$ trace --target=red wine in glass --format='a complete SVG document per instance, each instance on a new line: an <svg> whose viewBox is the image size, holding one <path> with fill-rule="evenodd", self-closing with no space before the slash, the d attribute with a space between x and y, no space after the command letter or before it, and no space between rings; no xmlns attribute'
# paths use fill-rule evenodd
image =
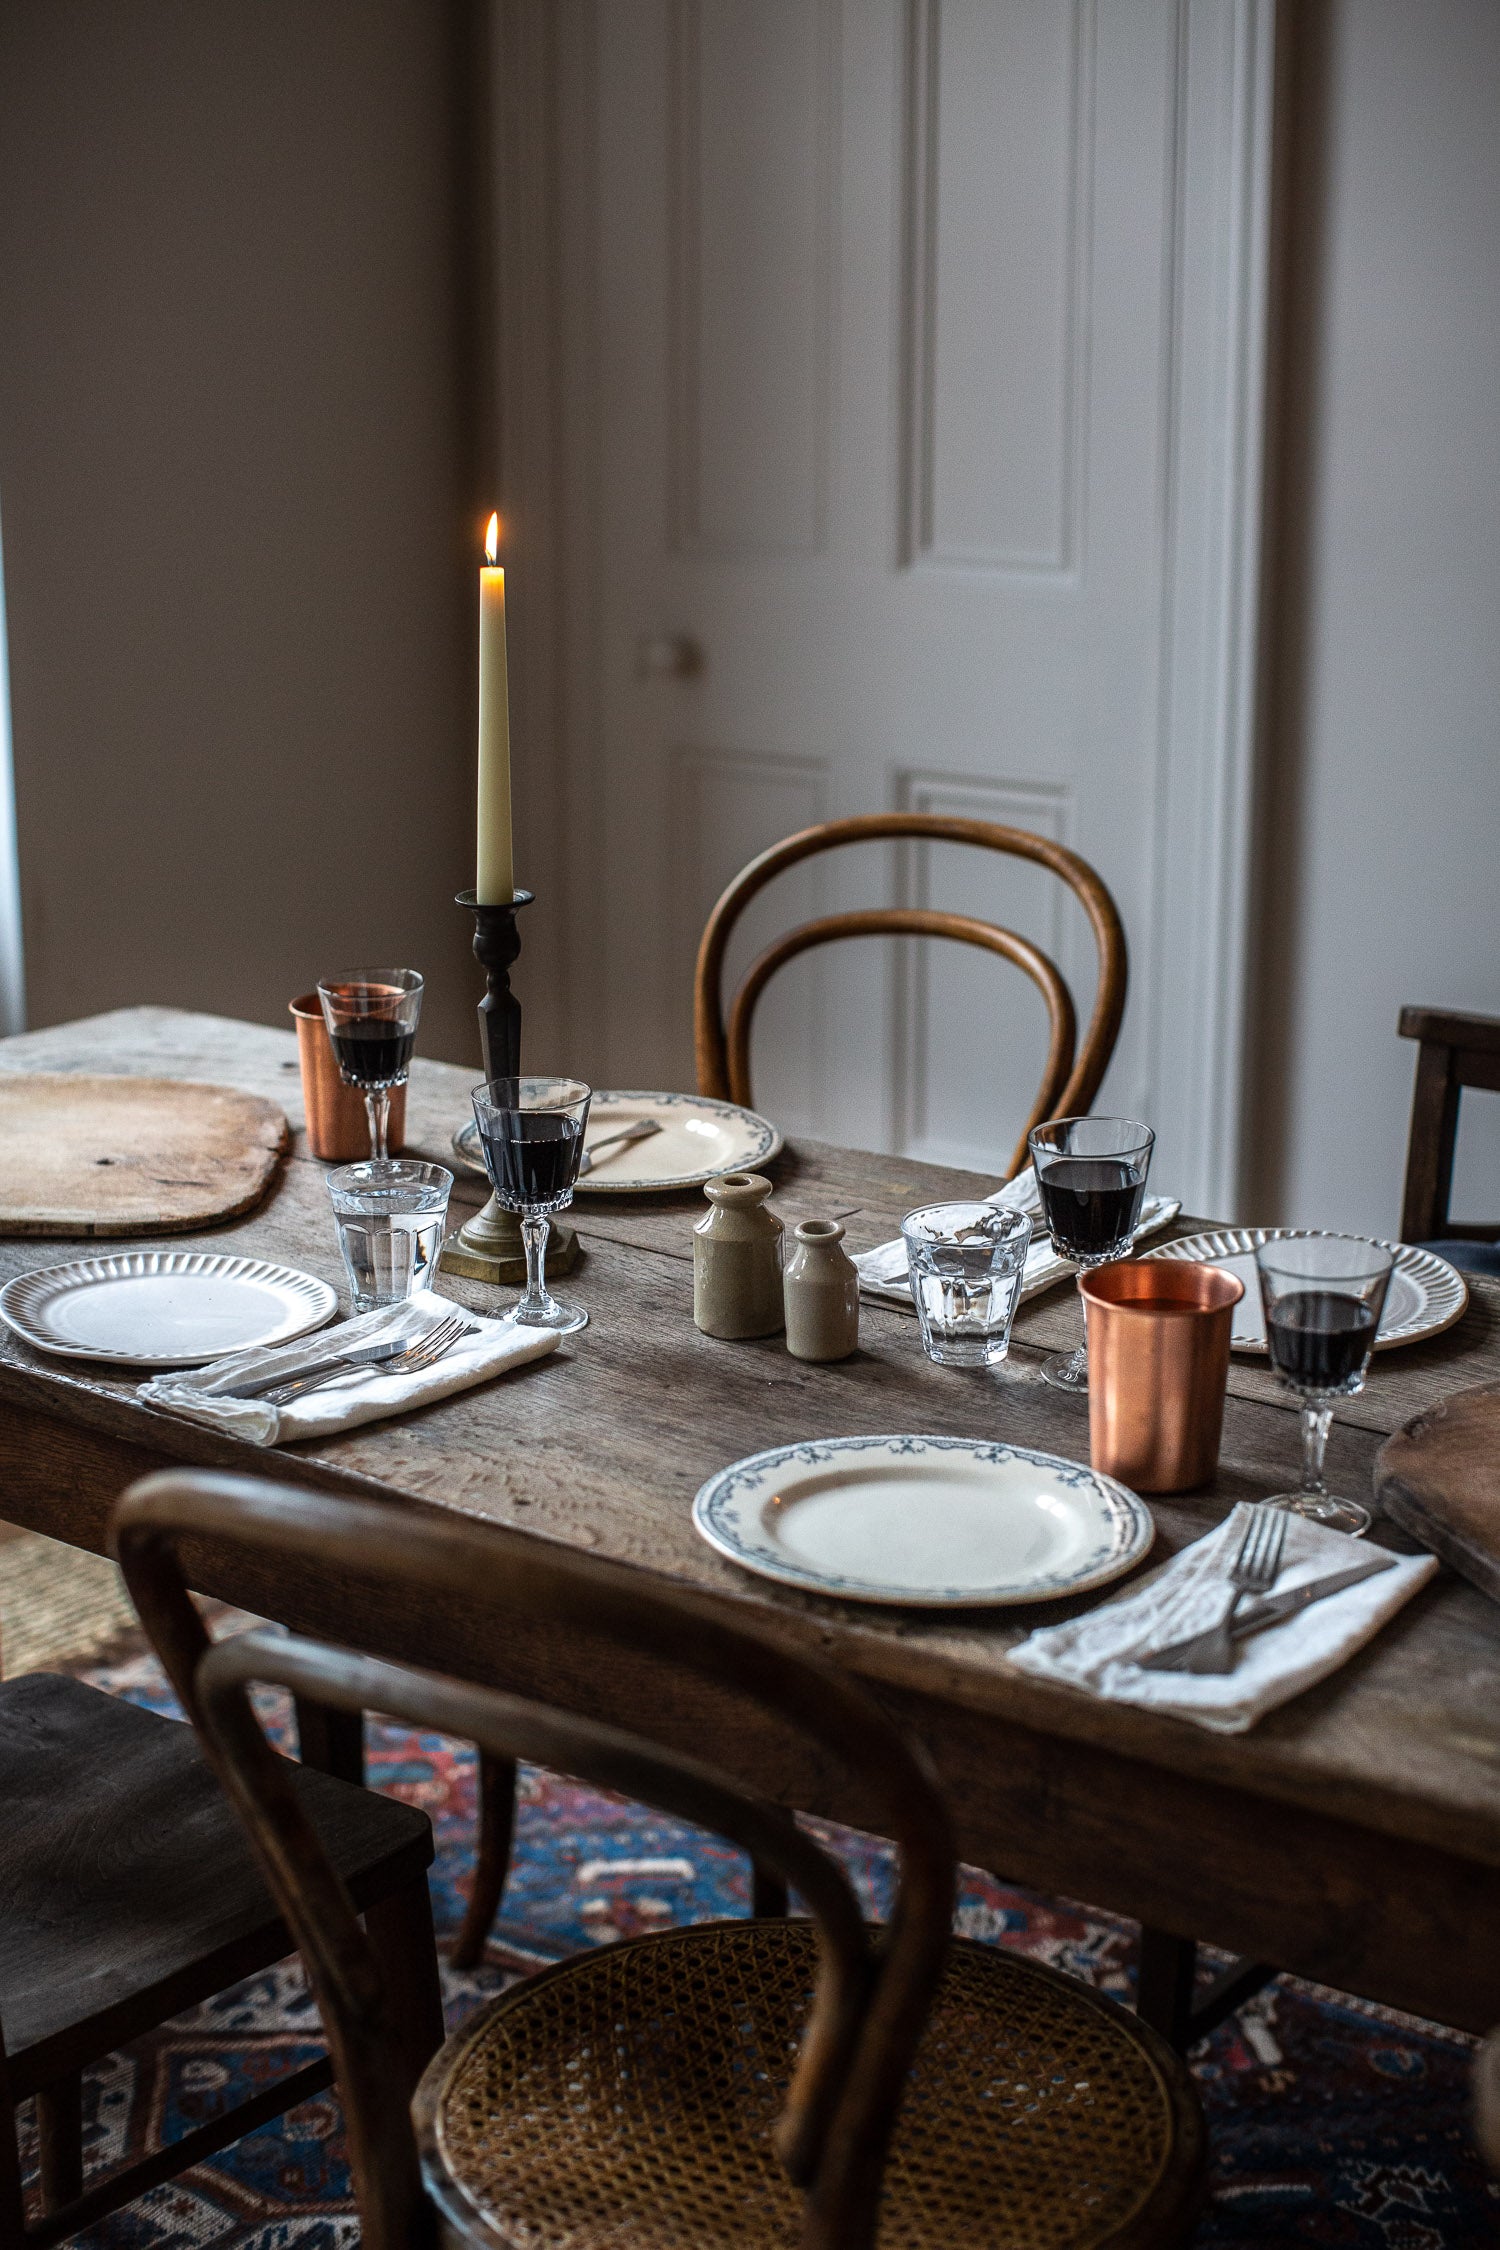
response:
<svg viewBox="0 0 1500 2250"><path fill-rule="evenodd" d="M1058 1253L1084 1265L1123 1255L1130 1245L1138 1221L1145 1188L1144 1178L1133 1177L1134 1167L1119 1158L1063 1156L1038 1173L1038 1185L1049 1232Z"/></svg>
<svg viewBox="0 0 1500 2250"><path fill-rule="evenodd" d="M1378 1308L1358 1298L1326 1289L1283 1294L1270 1305L1267 1321L1268 1352L1277 1371L1302 1392L1339 1393L1353 1387L1362 1374L1373 1345Z"/></svg>
<svg viewBox="0 0 1500 2250"><path fill-rule="evenodd" d="M493 1184L501 1199L515 1207L542 1210L561 1203L576 1180L582 1149L582 1122L566 1114L499 1110L491 1112L480 1124L481 1140Z"/></svg>
<svg viewBox="0 0 1500 2250"><path fill-rule="evenodd" d="M330 1034L334 1052L345 1079L361 1087L389 1087L406 1079L416 1034L397 1018L374 1015L354 1018L341 1024Z"/></svg>
<svg viewBox="0 0 1500 2250"><path fill-rule="evenodd" d="M425 983L420 974L405 968L353 970L342 977L320 980L318 991L330 1043L344 1081L363 1090L369 1121L372 1157L378 1161L387 1158L390 1089L407 1079Z"/></svg>
<svg viewBox="0 0 1500 2250"><path fill-rule="evenodd" d="M591 1093L583 1082L562 1077L509 1077L492 1080L472 1092L474 1114L489 1176L499 1204L519 1211L527 1265L526 1289L509 1315L520 1327L539 1326L567 1335L587 1324L585 1309L553 1299L545 1284L545 1255L550 1213L570 1203L579 1169Z"/></svg>
<svg viewBox="0 0 1500 2250"><path fill-rule="evenodd" d="M1336 1398L1362 1390L1394 1266L1392 1247L1366 1238L1326 1232L1269 1233L1255 1250L1270 1361L1281 1379L1300 1398L1303 1458L1300 1489L1274 1497L1294 1513L1354 1536L1369 1528L1371 1513L1362 1501L1330 1494L1325 1478L1324 1455Z"/></svg>

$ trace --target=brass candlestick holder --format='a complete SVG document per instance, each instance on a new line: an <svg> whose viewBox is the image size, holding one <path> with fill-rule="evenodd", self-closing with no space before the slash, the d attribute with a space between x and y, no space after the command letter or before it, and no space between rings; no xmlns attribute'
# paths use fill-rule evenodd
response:
<svg viewBox="0 0 1500 2250"><path fill-rule="evenodd" d="M519 954L521 941L515 918L521 908L533 901L534 894L520 889L509 903L491 905L479 903L473 890L457 893L456 903L475 915L473 951L486 973L486 992L478 1007L485 1080L520 1076L521 1007L510 987L509 972ZM518 1215L502 1206L493 1194L483 1208L446 1243L440 1259L440 1269L459 1276L496 1284L525 1284L526 1262ZM574 1228L558 1217L552 1219L547 1248L548 1274L567 1272L576 1262L580 1250Z"/></svg>

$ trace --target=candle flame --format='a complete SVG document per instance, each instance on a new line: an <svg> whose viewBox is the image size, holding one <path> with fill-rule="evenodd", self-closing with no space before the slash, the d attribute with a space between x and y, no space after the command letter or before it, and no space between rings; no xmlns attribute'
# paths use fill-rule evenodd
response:
<svg viewBox="0 0 1500 2250"><path fill-rule="evenodd" d="M499 521L498 512L493 512L489 519L485 541L485 551L488 563L493 566L497 559L499 534Z"/></svg>

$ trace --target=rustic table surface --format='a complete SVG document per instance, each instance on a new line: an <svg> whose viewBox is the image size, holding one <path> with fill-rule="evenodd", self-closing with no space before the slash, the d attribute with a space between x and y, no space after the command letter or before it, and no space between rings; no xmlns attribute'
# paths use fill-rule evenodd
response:
<svg viewBox="0 0 1500 2250"><path fill-rule="evenodd" d="M1094 1699L1016 1673L1005 1652L1038 1623L1069 1613L1067 1605L956 1615L886 1611L805 1596L745 1575L701 1544L689 1522L693 1493L715 1468L771 1444L857 1432L931 1431L1012 1440L1087 1459L1087 1407L1040 1383L1040 1357L1081 1333L1076 1295L1067 1287L1022 1312L1008 1364L963 1376L927 1364L910 1315L865 1304L859 1355L831 1368L794 1362L777 1341L728 1345L702 1337L691 1322L690 1230L700 1198L579 1200L573 1212L586 1254L567 1282L593 1319L550 1358L496 1385L328 1440L270 1452L217 1436L142 1405L131 1378L36 1354L7 1331L0 1340L0 1516L85 1547L104 1548L111 1502L130 1478L172 1462L230 1467L482 1518L494 1524L498 1558L512 1539L565 1541L821 1651L863 1677L927 1743L957 1810L965 1856L996 1871L1473 2030L1500 2020L1495 1870L1500 1869L1500 1609L1446 1571L1340 1674L1233 1739ZM174 1011L141 1008L0 1042L0 1071L114 1071L209 1080L277 1098L298 1130L279 1179L258 1211L211 1232L172 1240L284 1259L342 1285L321 1165L307 1157L291 1033ZM460 1650L481 1676L614 1714L649 1711L655 1728L696 1750L708 1743L770 1796L858 1823L862 1810L838 1777L723 1698L686 1702L668 1670L643 1663L605 1681L579 1675L566 1648L541 1635L496 1651L461 1614L411 1611L381 1623L412 1661L435 1663ZM1377 1358L1366 1393L1342 1405L1328 1450L1331 1476L1365 1493L1381 1437L1452 1389L1500 1377L1500 1285L1479 1282L1462 1323L1433 1343ZM913 1203L989 1187L968 1174L804 1142L771 1167L783 1217L842 1214L853 1249L888 1239ZM1218 1521L1232 1501L1284 1488L1297 1457L1296 1420L1261 1363L1235 1360L1218 1478L1208 1491L1154 1502L1158 1560ZM192 1559L201 1590L314 1632L358 1637L363 1588L256 1577L208 1551ZM441 1159L466 1112L471 1070L417 1061L409 1093L408 1147ZM58 1242L0 1241L0 1280L69 1255ZM459 1302L492 1311L496 1292L443 1278ZM481 1183L461 1178L455 1198L477 1204Z"/></svg>

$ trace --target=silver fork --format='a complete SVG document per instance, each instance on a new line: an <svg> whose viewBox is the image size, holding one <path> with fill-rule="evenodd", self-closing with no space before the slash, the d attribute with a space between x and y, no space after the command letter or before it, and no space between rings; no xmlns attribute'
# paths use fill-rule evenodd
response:
<svg viewBox="0 0 1500 2250"><path fill-rule="evenodd" d="M415 1371L436 1362L465 1337L477 1332L472 1324L454 1315L446 1319L422 1336L402 1353L371 1366L339 1366L315 1375L291 1380L261 1395L262 1402L279 1407L309 1393L345 1380L351 1376L370 1377Z"/></svg>
<svg viewBox="0 0 1500 2250"><path fill-rule="evenodd" d="M1288 1523L1287 1511L1264 1503L1254 1503L1228 1575L1230 1597L1217 1627L1194 1641L1177 1662L1169 1660L1158 1665L1147 1664L1151 1669L1192 1671L1201 1674L1230 1672L1236 1659L1231 1627L1242 1598L1269 1592L1279 1573Z"/></svg>

